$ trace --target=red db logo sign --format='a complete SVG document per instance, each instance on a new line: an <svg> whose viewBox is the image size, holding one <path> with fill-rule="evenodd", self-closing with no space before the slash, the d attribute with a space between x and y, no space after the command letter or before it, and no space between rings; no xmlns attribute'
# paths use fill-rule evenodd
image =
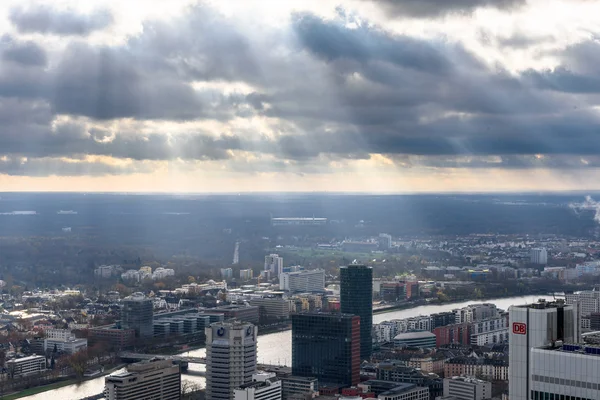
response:
<svg viewBox="0 0 600 400"><path fill-rule="evenodd" d="M512 330L514 334L516 334L525 335L527 332L527 327L525 323L520 323L514 322L513 325Z"/></svg>

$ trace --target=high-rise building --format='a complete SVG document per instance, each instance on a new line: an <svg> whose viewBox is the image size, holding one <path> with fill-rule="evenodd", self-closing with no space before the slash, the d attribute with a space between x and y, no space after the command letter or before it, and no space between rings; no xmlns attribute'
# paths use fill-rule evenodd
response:
<svg viewBox="0 0 600 400"><path fill-rule="evenodd" d="M460 376L462 377L453 377L445 378L443 383L444 387L443 392L444 396L451 396L460 400L484 400L492 398L492 386L491 382L486 381L470 377Z"/></svg>
<svg viewBox="0 0 600 400"><path fill-rule="evenodd" d="M169 360L153 360L132 364L127 367L126 371L113 374L105 378L105 384L104 395L107 400L177 400L181 398L181 376L180 367Z"/></svg>
<svg viewBox="0 0 600 400"><path fill-rule="evenodd" d="M247 383L252 382L252 376L256 373L257 353L257 329L253 324L236 321L214 323L205 329L206 339L206 398L213 400L229 400L233 398L235 389Z"/></svg>
<svg viewBox="0 0 600 400"><path fill-rule="evenodd" d="M530 348L550 345L559 341L573 342L575 331L575 314L571 305L566 305L563 301L549 302L542 300L536 303L527 305L509 307L509 395L511 400L530 400L530 382L529 378L531 373L530 354Z"/></svg>
<svg viewBox="0 0 600 400"><path fill-rule="evenodd" d="M234 390L234 400L282 400L282 384L281 380L277 378L275 373L259 373L252 376L252 382L242 385Z"/></svg>
<svg viewBox="0 0 600 400"><path fill-rule="evenodd" d="M240 280L245 281L247 281L253 279L253 270L251 269L244 269L240 270Z"/></svg>
<svg viewBox="0 0 600 400"><path fill-rule="evenodd" d="M220 269L222 279L229 279L233 278L233 269L231 268L221 268L221 271Z"/></svg>
<svg viewBox="0 0 600 400"><path fill-rule="evenodd" d="M563 345L547 346L539 348L532 348L530 354L530 374L529 378L530 390L529 399L537 400L554 399L565 399L569 400L578 399L600 399L600 385L598 381L598 371L600 371L600 346L591 344L568 344Z"/></svg>
<svg viewBox="0 0 600 400"><path fill-rule="evenodd" d="M314 313L292 314L292 373L297 376L316 377L320 382L338 384L349 386L359 384L360 376L360 318L354 315L344 314Z"/></svg>
<svg viewBox="0 0 600 400"><path fill-rule="evenodd" d="M278 277L282 273L283 269L283 257L281 257L277 254L271 254L265 257L264 271L270 271L272 277Z"/></svg>
<svg viewBox="0 0 600 400"><path fill-rule="evenodd" d="M341 312L347 314L353 314L360 317L361 349L361 359L366 360L370 359L372 351L372 318L373 312L372 299L373 295L372 276L372 268L364 265L349 265L340 267L340 292Z"/></svg>
<svg viewBox="0 0 600 400"><path fill-rule="evenodd" d="M530 258L530 262L534 264L544 265L547 264L547 252L546 248L533 248L532 250L531 248Z"/></svg>
<svg viewBox="0 0 600 400"><path fill-rule="evenodd" d="M137 292L123 300L123 306L121 312L121 327L124 329L134 329L138 337L153 337L153 303L151 299L146 297L143 293Z"/></svg>
<svg viewBox="0 0 600 400"><path fill-rule="evenodd" d="M323 292L325 287L325 271L321 269L317 269L313 270L306 270L294 272L287 272L280 274L279 278L280 280L280 289L292 292L300 292L304 293L309 292Z"/></svg>

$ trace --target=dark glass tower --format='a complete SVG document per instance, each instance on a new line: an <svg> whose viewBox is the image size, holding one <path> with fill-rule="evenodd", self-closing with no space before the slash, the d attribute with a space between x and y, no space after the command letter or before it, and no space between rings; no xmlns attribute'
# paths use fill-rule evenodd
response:
<svg viewBox="0 0 600 400"><path fill-rule="evenodd" d="M357 385L360 381L360 318L354 315L327 313L292 314L292 371L293 375L308 377L316 377L322 384L338 384L346 386Z"/></svg>
<svg viewBox="0 0 600 400"><path fill-rule="evenodd" d="M373 313L372 302L373 293L372 284L372 268L364 265L350 265L340 267L340 292L341 312L347 314L353 314L360 317L361 351L361 360L369 360L372 352L372 317Z"/></svg>

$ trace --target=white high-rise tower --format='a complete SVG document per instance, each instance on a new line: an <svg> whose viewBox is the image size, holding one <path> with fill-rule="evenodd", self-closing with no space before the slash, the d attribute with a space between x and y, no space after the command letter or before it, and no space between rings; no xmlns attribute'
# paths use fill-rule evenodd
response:
<svg viewBox="0 0 600 400"><path fill-rule="evenodd" d="M205 329L206 339L206 398L213 400L232 400L234 393L234 389L252 381L252 376L256 373L257 353L257 335L258 329L252 324L232 321L214 323Z"/></svg>
<svg viewBox="0 0 600 400"><path fill-rule="evenodd" d="M575 318L573 306L567 305L562 301L550 302L541 300L537 303L519 306L510 306L509 311L509 400L530 400L530 367L531 349L554 344L559 341L568 342L573 342L575 338Z"/></svg>

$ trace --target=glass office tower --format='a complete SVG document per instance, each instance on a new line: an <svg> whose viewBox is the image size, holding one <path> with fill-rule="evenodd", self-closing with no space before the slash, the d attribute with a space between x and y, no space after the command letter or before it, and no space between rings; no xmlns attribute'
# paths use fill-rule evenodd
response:
<svg viewBox="0 0 600 400"><path fill-rule="evenodd" d="M373 308L372 304L373 290L372 286L373 279L372 272L372 268L364 265L349 265L340 267L340 294L341 312L347 314L353 314L360 317L361 351L361 360L369 360L372 352L372 322Z"/></svg>
<svg viewBox="0 0 600 400"><path fill-rule="evenodd" d="M316 377L323 384L338 384L346 386L357 385L360 381L360 320L358 316L353 315L329 313L308 313L292 315L292 375L307 377Z"/></svg>

